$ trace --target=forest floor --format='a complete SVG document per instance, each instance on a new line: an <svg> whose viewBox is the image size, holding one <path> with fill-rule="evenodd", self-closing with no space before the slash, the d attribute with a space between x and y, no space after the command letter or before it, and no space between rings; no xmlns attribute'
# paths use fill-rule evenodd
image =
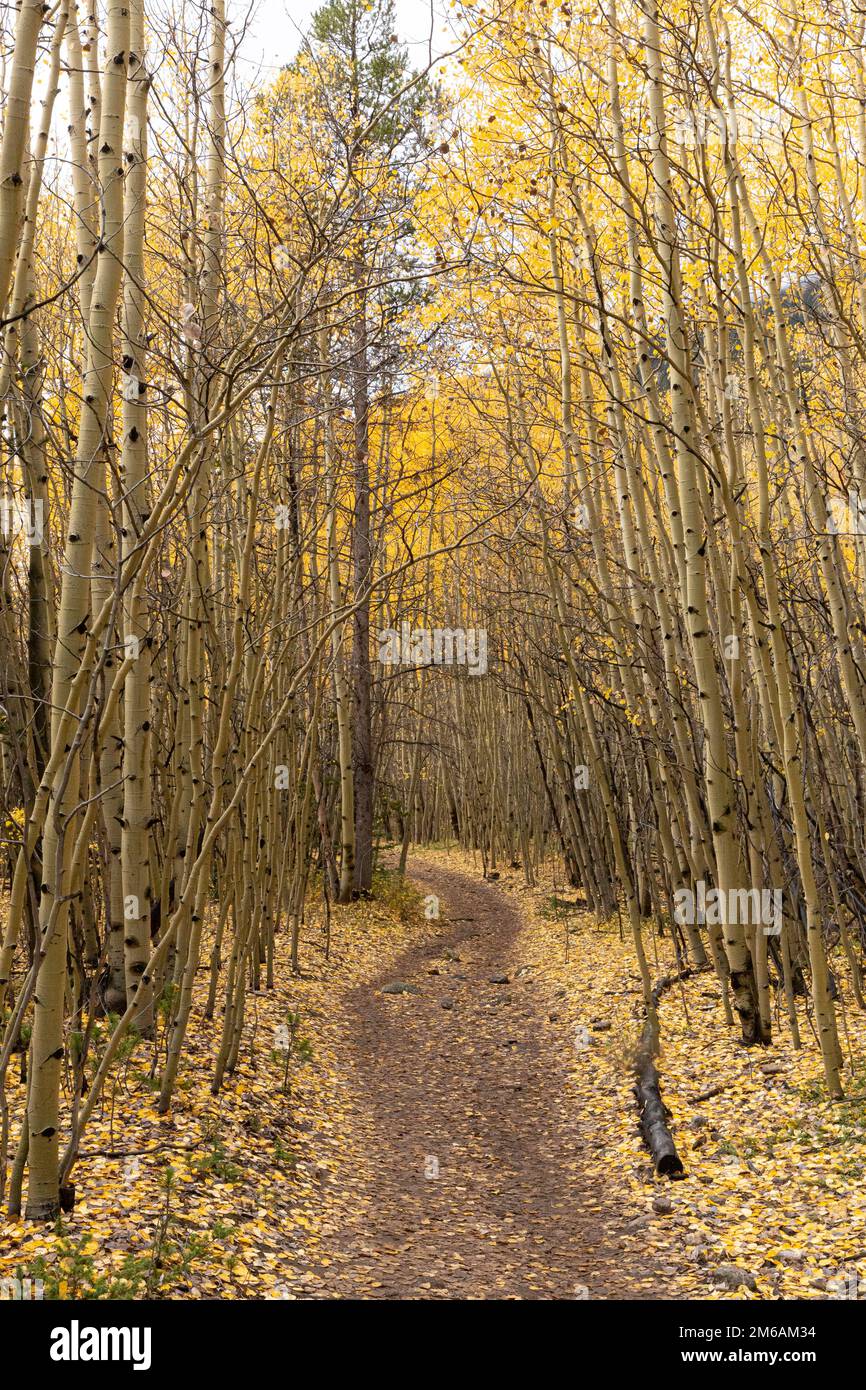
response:
<svg viewBox="0 0 866 1390"><path fill-rule="evenodd" d="M631 1212L607 1179L592 1116L583 1112L569 1074L574 1045L523 951L521 910L496 888L430 862L412 861L412 880L442 899L442 918L429 923L428 938L405 952L376 980L353 991L347 1001L353 1093L363 1098L362 1147L375 1161L360 1191L362 1202L350 1221L327 1241L313 1275L319 1296L397 1298L647 1298L665 1296L665 1273L654 1253L645 1253ZM382 992L400 985L408 987L398 995Z"/></svg>
<svg viewBox="0 0 866 1390"><path fill-rule="evenodd" d="M794 1052L781 1019L772 1050L738 1050L725 1028L715 977L700 974L666 995L662 1010L661 1086L687 1176L677 1183L655 1177L637 1129L630 1060L642 1021L640 981L618 921L598 924L550 874L531 890L518 869L501 869L498 883L485 882L471 857L450 849L411 856L408 886L385 873L373 901L334 911L328 955L323 925L315 915L305 930L300 978L278 954L276 988L252 995L238 1069L217 1098L209 1090L219 1023L203 1017L208 974L205 967L176 1095L169 1115L157 1115L154 1092L158 1045L137 1043L83 1139L75 1210L54 1227L0 1221L0 1276L42 1278L45 1297L756 1299L866 1296L866 1101L863 1077L850 1077L846 1102L822 1100L819 1062L803 1004L803 1050ZM302 1049L287 1061L275 1040L293 1014ZM865 1042L863 1016L848 1009L845 1029ZM439 919L423 917L420 893L440 899ZM23 1081L10 1085L13 1113L24 1103Z"/></svg>

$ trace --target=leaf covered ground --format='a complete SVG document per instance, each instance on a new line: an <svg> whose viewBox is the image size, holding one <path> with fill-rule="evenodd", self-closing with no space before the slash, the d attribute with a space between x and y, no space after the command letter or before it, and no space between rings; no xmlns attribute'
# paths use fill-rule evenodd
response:
<svg viewBox="0 0 866 1390"><path fill-rule="evenodd" d="M699 974L664 995L660 1076L686 1178L674 1183L654 1177L636 1125L630 1064L643 1010L632 950L616 919L599 925L551 873L529 890L520 870L502 869L497 883L485 884L470 856L452 850L420 855L409 865L417 890L383 874L376 899L334 911L328 960L323 923L312 910L305 931L300 978L289 971L287 941L280 937L275 990L249 996L245 1038L236 1072L218 1098L209 1093L220 1022L204 1019L205 970L172 1112L161 1118L155 1109L154 1045L140 1042L125 1059L83 1141L75 1209L54 1228L6 1220L0 1226L0 1276L42 1278L45 1297L300 1298L806 1298L855 1297L866 1276L866 1092L865 1078L849 1075L845 1102L826 1101L806 1001L800 1001L803 1048L795 1053L781 1019L771 1049L732 1051L714 978ZM866 1039L863 1018L846 1000L846 1029L856 1054ZM440 897L440 917L424 918L421 893ZM664 940L656 945L655 977L671 968ZM280 1045L288 1020L296 1037L289 1063ZM24 1084L10 1083L13 1111L23 1104Z"/></svg>
<svg viewBox="0 0 866 1390"><path fill-rule="evenodd" d="M236 1071L216 1098L209 1092L221 1023L204 1019L208 972L202 970L178 1085L169 1114L157 1114L153 1043L140 1042L121 1067L87 1130L76 1171L76 1207L54 1227L0 1219L0 1277L42 1277L46 1297L282 1298L296 1296L320 1244L353 1203L352 1190L324 1197L339 1160L363 1169L364 1155L353 1156L342 1030L342 998L426 926L416 893L382 879L379 899L332 910L330 954L325 958L326 929L318 911L309 913L299 977L290 973L287 937L278 937L275 990L248 995L246 1030ZM308 1044L308 1060L290 1060L287 1083L281 1031L292 1015L298 1020L297 1035ZM24 1086L17 1077L10 1084L14 1119L24 1102Z"/></svg>
<svg viewBox="0 0 866 1390"><path fill-rule="evenodd" d="M798 1000L802 1049L794 1050L784 1017L775 1016L773 1046L754 1050L732 1048L715 976L699 973L665 993L660 1012L662 1050L659 1065L663 1098L671 1112L671 1128L688 1176L677 1182L653 1177L635 1122L629 1064L644 1012L631 942L616 920L601 925L572 905L577 895L550 876L535 890L526 889L521 872L503 868L498 886L519 899L530 922L522 947L577 1037L572 1062L581 1109L596 1116L605 1181L619 1188L648 1248L659 1255L674 1298L866 1298L866 1075L848 1067L844 1103L827 1099L808 1000ZM848 996L843 1001L848 1056L862 1056L866 1019ZM676 969L672 949L657 939L652 978L657 979ZM729 1289L738 1269L749 1276L748 1283ZM610 1024L609 1031L595 1032L593 1021ZM725 1282L715 1274L727 1266L732 1269ZM588 1029L590 1046L580 1046Z"/></svg>

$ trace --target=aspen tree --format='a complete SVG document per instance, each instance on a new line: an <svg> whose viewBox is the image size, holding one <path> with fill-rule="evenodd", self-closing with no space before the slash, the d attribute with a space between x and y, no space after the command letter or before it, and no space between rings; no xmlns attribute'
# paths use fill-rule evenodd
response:
<svg viewBox="0 0 866 1390"><path fill-rule="evenodd" d="M689 347L680 307L680 269L675 237L675 217L666 144L667 133L657 12L653 0L640 4L650 81L649 92L654 189L656 249L660 259L665 320L665 346L671 374L671 410L684 532L686 590L684 594L705 733L705 776L719 887L728 903L731 891L740 886L733 821L735 795L725 738L723 714L707 610L706 587L706 525L699 498L697 470L703 464L696 454L697 439L688 353ZM727 918L722 923L732 991L745 1043L762 1041L753 966L742 925Z"/></svg>
<svg viewBox="0 0 866 1390"><path fill-rule="evenodd" d="M27 144L37 47L45 12L42 0L20 0L16 22L14 47L11 61L0 149L0 318L4 315L12 279L19 238L24 184L23 162Z"/></svg>
<svg viewBox="0 0 866 1390"><path fill-rule="evenodd" d="M52 689L51 753L56 752L65 711L76 712L71 700L75 673L81 666L89 609L90 573L98 500L98 486L108 407L114 372L114 313L119 291L123 249L122 135L125 108L129 38L129 13L123 4L111 4L108 11L99 158L100 187L104 210L104 227L89 316L83 404L71 508L63 559ZM67 883L70 875L79 780L77 751L73 744L67 751L66 766L57 770L43 842L43 891L40 906L41 958L36 989L31 1047L33 1073L28 1101L29 1151L28 1218L38 1219L55 1217L59 1206L58 1144L60 1068L64 1050L63 1011L68 911Z"/></svg>
<svg viewBox="0 0 866 1390"><path fill-rule="evenodd" d="M329 403L327 329L320 332L320 357L324 394L324 462L328 493L326 504L327 516L327 556L330 617L333 624L331 647L337 725L340 784L340 867L339 902L349 902L355 879L355 832L352 730L343 662L342 628L336 623L341 604L341 591L337 534L337 507L338 483L332 414Z"/></svg>
<svg viewBox="0 0 866 1390"><path fill-rule="evenodd" d="M122 490L121 554L126 560L141 543L142 532L149 518L147 363L144 242L147 180L147 133L149 76L145 58L144 8L140 0L130 0L130 77L125 144L126 171L124 214L125 230L123 304L123 365L126 388L123 394L120 475ZM122 883L125 977L125 1002L133 994L150 952L150 917L154 899L151 872L152 855L149 840L152 811L151 776L151 654L153 638L146 602L140 591L133 590L123 608L123 648L131 663L124 687L122 854ZM152 992L137 999L136 1028L146 1035L153 1027Z"/></svg>

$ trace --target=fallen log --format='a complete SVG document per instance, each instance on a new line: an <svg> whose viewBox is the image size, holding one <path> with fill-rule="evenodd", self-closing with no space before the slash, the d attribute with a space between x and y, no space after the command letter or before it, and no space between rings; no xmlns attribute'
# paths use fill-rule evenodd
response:
<svg viewBox="0 0 866 1390"><path fill-rule="evenodd" d="M684 1176L684 1166L678 1154L667 1122L668 1112L661 1098L658 1073L652 1057L646 1057L638 1069L636 1090L640 1111L640 1126L643 1137L652 1157L656 1172L660 1175L673 1177Z"/></svg>
<svg viewBox="0 0 866 1390"><path fill-rule="evenodd" d="M639 1107L641 1132L658 1174L675 1178L683 1177L685 1172L668 1125L669 1113L662 1099L658 1071L654 1062L659 1050L659 1032L657 1012L661 997L670 986L689 977L696 972L692 966L676 973L663 977L652 990L651 1001L635 1058L635 1092Z"/></svg>

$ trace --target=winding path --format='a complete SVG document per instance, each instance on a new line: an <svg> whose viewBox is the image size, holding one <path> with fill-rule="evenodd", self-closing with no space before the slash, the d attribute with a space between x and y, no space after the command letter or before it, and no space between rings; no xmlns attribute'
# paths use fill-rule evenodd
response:
<svg viewBox="0 0 866 1390"><path fill-rule="evenodd" d="M363 1141L373 1160L374 1180L358 1194L365 1215L327 1240L318 1297L401 1299L487 1299L664 1298L664 1276L654 1277L649 1254L635 1267L635 1242L613 1192L608 1191L568 1082L569 1037L539 998L538 981L520 959L521 916L509 899L492 885L419 859L410 865L410 879L441 898L441 919L431 921L429 941L404 953L393 970L351 993L348 1023L352 1039L352 1085L359 1100ZM403 993L381 992L388 985L409 985Z"/></svg>

